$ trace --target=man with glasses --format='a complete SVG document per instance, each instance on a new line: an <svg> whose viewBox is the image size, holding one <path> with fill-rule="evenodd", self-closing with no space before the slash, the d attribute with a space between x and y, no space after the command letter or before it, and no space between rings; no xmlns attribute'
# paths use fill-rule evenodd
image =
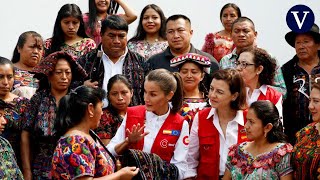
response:
<svg viewBox="0 0 320 180"><path fill-rule="evenodd" d="M231 36L234 42L235 48L231 53L223 57L220 62L220 67L221 69L232 68L236 68L236 63L239 55L242 50L248 48L252 48L256 46L255 42L257 35L254 24L252 20L246 17L240 17L236 20L235 20L232 26L231 32ZM284 95L285 98L286 92L286 88L282 73L281 68L278 67L275 74L273 87Z"/></svg>
<svg viewBox="0 0 320 180"><path fill-rule="evenodd" d="M166 37L169 45L167 49L163 52L155 55L149 58L148 62L152 69L156 69L163 68L168 70L172 72L177 72L179 68L175 67L170 67L170 60L177 56L183 55L189 53L194 53L202 55L207 57L211 60L211 65L210 74L219 69L218 63L214 57L209 54L204 52L197 49L190 43L193 32L191 28L191 22L189 18L184 15L179 14L173 15L169 17L166 21ZM206 84L208 88L211 82L211 78L207 76Z"/></svg>

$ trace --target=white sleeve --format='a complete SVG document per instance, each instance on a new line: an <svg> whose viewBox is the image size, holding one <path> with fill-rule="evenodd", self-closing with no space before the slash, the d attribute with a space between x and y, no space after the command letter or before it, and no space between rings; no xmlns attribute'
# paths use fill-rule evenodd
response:
<svg viewBox="0 0 320 180"><path fill-rule="evenodd" d="M278 101L275 105L279 113L279 117L281 117L281 121L283 125L283 118L282 120L283 116L282 103L282 95L281 95Z"/></svg>
<svg viewBox="0 0 320 180"><path fill-rule="evenodd" d="M184 178L195 177L197 174L197 169L199 162L199 143L198 130L199 118L198 113L197 113L194 118L191 129L189 141L189 149L187 157L188 169L186 173Z"/></svg>
<svg viewBox="0 0 320 180"><path fill-rule="evenodd" d="M118 155L115 150L115 146L125 141L125 131L127 115L126 113L125 117L124 117L122 122L115 135L111 140L110 143L106 146L110 153L115 156L119 156Z"/></svg>
<svg viewBox="0 0 320 180"><path fill-rule="evenodd" d="M179 179L184 179L184 175L187 170L187 159L186 161L188 151L188 147L189 129L189 125L187 121L184 121L180 136L179 137L175 146L174 154L170 162L172 164L176 165L179 171Z"/></svg>

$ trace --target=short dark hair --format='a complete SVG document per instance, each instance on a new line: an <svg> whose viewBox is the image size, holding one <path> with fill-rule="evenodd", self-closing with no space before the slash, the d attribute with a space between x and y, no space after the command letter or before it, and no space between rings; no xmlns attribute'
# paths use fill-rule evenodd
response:
<svg viewBox="0 0 320 180"><path fill-rule="evenodd" d="M13 62L11 63L16 63L20 61L20 53L18 52L18 48L21 48L21 50L24 46L28 37L28 36L32 36L36 40L36 44L35 45L40 47L43 48L43 39L41 35L34 31L26 31L19 36L18 41L15 47L11 61Z"/></svg>
<svg viewBox="0 0 320 180"><path fill-rule="evenodd" d="M145 13L148 9L152 9L156 11L159 14L161 23L160 28L158 34L161 38L166 39L165 32L166 17L165 17L163 12L161 8L158 6L154 4L150 4L146 6L145 6L140 15L139 23L135 34L129 41L134 41L143 40L146 38L146 34L147 34L143 27L142 23L143 19L143 17Z"/></svg>
<svg viewBox="0 0 320 180"><path fill-rule="evenodd" d="M84 116L85 116L88 105L91 103L96 107L96 105L104 99L106 95L106 93L103 89L99 88L94 88L82 85L75 89L76 90L71 90L71 92L60 99L59 106L56 116L56 121L55 119L56 124L57 134L60 136L67 132L69 129L77 125L82 122Z"/></svg>
<svg viewBox="0 0 320 180"><path fill-rule="evenodd" d="M269 143L280 142L286 142L286 136L283 131L283 127L279 114L278 110L275 105L271 102L267 100L263 100L262 102L261 100L252 103L249 109L252 109L259 120L260 119L262 122L263 126L266 126L269 122L273 125L272 129L267 133L267 140Z"/></svg>
<svg viewBox="0 0 320 180"><path fill-rule="evenodd" d="M191 26L191 21L187 16L180 14L176 14L171 16L166 20L166 25L167 25L169 21L175 21L179 19L183 19L189 23Z"/></svg>
<svg viewBox="0 0 320 180"><path fill-rule="evenodd" d="M232 24L231 30L233 31L234 26L236 23L245 22L250 22L248 23L252 24L253 31L255 31L255 27L254 23L250 18L243 16L238 18L232 23Z"/></svg>
<svg viewBox="0 0 320 180"><path fill-rule="evenodd" d="M246 48L241 51L240 54L244 52L249 52L253 55L253 59L254 65L256 68L260 66L260 65L263 66L263 70L262 71L259 75L259 79L258 80L261 85L265 84L266 85L272 85L273 83L274 78L277 66L276 60L265 50L261 48Z"/></svg>
<svg viewBox="0 0 320 180"><path fill-rule="evenodd" d="M231 102L231 105L230 105L233 110L241 110L246 109L247 105L246 100L246 95L245 84L240 74L237 70L227 68L229 69L220 70L216 71L213 75L213 79L226 81L225 82L229 85L229 89L231 93L232 94L237 93L239 94L236 100Z"/></svg>
<svg viewBox="0 0 320 180"><path fill-rule="evenodd" d="M220 20L221 20L223 13L224 10L230 7L234 9L235 10L238 17L238 18L241 17L241 10L240 9L236 4L232 3L229 3L225 4L222 8L220 12Z"/></svg>
<svg viewBox="0 0 320 180"><path fill-rule="evenodd" d="M128 24L126 20L122 17L118 15L108 15L106 19L101 22L101 35L103 35L107 29L108 27L109 29L122 30L128 32Z"/></svg>

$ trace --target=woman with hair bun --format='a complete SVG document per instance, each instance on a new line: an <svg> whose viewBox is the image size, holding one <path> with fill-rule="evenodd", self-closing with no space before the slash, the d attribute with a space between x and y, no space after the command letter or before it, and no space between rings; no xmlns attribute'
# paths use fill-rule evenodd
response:
<svg viewBox="0 0 320 180"><path fill-rule="evenodd" d="M147 179L183 179L185 171L187 170L186 158L188 147L189 125L179 114L182 105L183 93L181 79L178 73L173 74L167 70L163 69L158 69L150 72L146 77L144 85L144 95L145 105L141 106L129 107L126 115L116 134L111 140L107 147L114 156L123 155L124 164L135 162L136 165L141 169L140 174L141 178L146 177L150 177ZM127 149L135 149L128 152Z"/></svg>
<svg viewBox="0 0 320 180"><path fill-rule="evenodd" d="M239 145L233 145L230 149L228 156L224 178L224 180L231 179L274 179L287 180L292 179L293 170L290 163L290 155L293 148L289 143L286 143L286 136L283 131L283 127L280 119L278 110L272 102L268 101L257 101L252 103L247 114L247 122L245 126L247 137L252 142L245 142Z"/></svg>

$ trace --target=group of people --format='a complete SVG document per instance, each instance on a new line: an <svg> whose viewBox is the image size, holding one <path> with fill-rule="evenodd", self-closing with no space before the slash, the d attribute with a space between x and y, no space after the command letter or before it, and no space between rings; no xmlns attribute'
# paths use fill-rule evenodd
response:
<svg viewBox="0 0 320 180"><path fill-rule="evenodd" d="M154 4L150 4L144 7L139 17L139 23L135 34L129 41L127 36L129 24L136 20L137 16L124 0L89 0L89 12L83 14L77 4L64 4L58 12L51 39L43 40L38 32L28 31L20 35L11 60L0 56L0 156L0 179L7 179L133 179L320 179L320 83L319 79L320 35L318 26L314 24L310 31L303 33L288 32L284 38L296 51L296 56L280 68L274 58L255 41L257 36L254 23L250 18L242 16L240 9L236 4L229 3L221 8L220 19L224 29L215 33L209 33L201 50L190 44L193 32L190 19L182 14L176 14L166 18L161 8ZM124 10L124 14L114 14L118 6Z"/></svg>

